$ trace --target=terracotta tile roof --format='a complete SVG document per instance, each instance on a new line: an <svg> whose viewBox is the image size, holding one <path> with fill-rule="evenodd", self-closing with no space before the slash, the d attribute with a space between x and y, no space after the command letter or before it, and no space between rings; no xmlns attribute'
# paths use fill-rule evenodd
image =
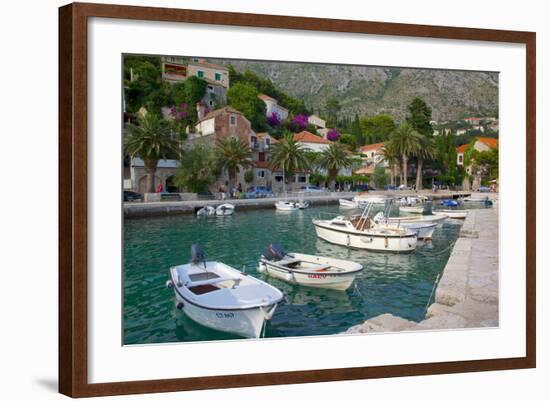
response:
<svg viewBox="0 0 550 401"><path fill-rule="evenodd" d="M239 111L229 106L227 106L222 108L214 110L206 114L200 121L202 122L202 121L210 119L222 114L227 113L233 113L242 115L242 112Z"/></svg>
<svg viewBox="0 0 550 401"><path fill-rule="evenodd" d="M317 135L311 133L307 131L302 131L302 132L295 134L294 135L294 140L298 141L299 142L310 143L331 144L332 142Z"/></svg>
<svg viewBox="0 0 550 401"><path fill-rule="evenodd" d="M463 153L467 150L468 146L468 144L464 144L456 148L456 152L459 153Z"/></svg>
<svg viewBox="0 0 550 401"><path fill-rule="evenodd" d="M202 67L227 71L229 70L226 67L212 63L211 63L204 61L201 61L197 62L190 62L189 65L199 66Z"/></svg>
<svg viewBox="0 0 550 401"><path fill-rule="evenodd" d="M262 93L258 95L258 98L265 101L272 101L276 103L278 102L277 100L265 94Z"/></svg>
<svg viewBox="0 0 550 401"><path fill-rule="evenodd" d="M498 147L498 139L494 138L482 137L480 137L477 139L486 145L491 148Z"/></svg>
<svg viewBox="0 0 550 401"><path fill-rule="evenodd" d="M268 133L266 132L261 132L263 133L258 133L257 132L256 137L262 139L266 137L270 137L269 138L272 144L280 142L275 138L273 137Z"/></svg>
<svg viewBox="0 0 550 401"><path fill-rule="evenodd" d="M384 143L382 142L380 143L378 143L367 145L360 147L360 151L362 152L366 152L372 150L376 150L384 146Z"/></svg>
<svg viewBox="0 0 550 401"><path fill-rule="evenodd" d="M254 162L254 167L257 168L271 169L271 164L267 161L259 161L259 160Z"/></svg>

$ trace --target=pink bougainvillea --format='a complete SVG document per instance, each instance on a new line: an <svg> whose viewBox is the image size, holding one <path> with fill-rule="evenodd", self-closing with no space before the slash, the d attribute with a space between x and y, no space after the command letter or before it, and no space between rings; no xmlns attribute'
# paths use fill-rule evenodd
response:
<svg viewBox="0 0 550 401"><path fill-rule="evenodd" d="M303 130L307 129L308 123L308 116L303 114L299 114L295 116L294 117L292 121L299 129Z"/></svg>
<svg viewBox="0 0 550 401"><path fill-rule="evenodd" d="M272 112L271 117L270 115L267 119L268 124L273 127L277 127L279 126L281 122L279 116L276 112Z"/></svg>
<svg viewBox="0 0 550 401"><path fill-rule="evenodd" d="M336 129L332 129L327 132L327 140L332 141L336 141L340 138L340 134L338 130Z"/></svg>

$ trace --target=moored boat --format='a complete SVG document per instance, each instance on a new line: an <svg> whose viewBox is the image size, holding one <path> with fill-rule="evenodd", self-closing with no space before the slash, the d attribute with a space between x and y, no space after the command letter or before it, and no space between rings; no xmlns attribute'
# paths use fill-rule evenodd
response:
<svg viewBox="0 0 550 401"><path fill-rule="evenodd" d="M309 207L309 202L301 200L297 202L298 208L301 209L305 209Z"/></svg>
<svg viewBox="0 0 550 401"><path fill-rule="evenodd" d="M278 201L274 204L277 210L286 211L292 211L299 210L300 208L298 202L290 201Z"/></svg>
<svg viewBox="0 0 550 401"><path fill-rule="evenodd" d="M352 200L340 199L339 200L339 205L341 208L348 209L355 209L359 207L358 203Z"/></svg>
<svg viewBox="0 0 550 401"><path fill-rule="evenodd" d="M205 261L203 250L195 243L192 247L192 259L190 263L170 268L170 279L167 283L168 287L173 289L175 293L177 308L181 310L190 318L201 325L217 330L231 333L250 338L259 338L267 321L272 317L279 302L283 301L283 294L276 288L258 279L241 272L221 262L209 262Z"/></svg>
<svg viewBox="0 0 550 401"><path fill-rule="evenodd" d="M216 209L216 216L224 216L233 215L235 211L235 206L231 204L225 203L226 204L219 205Z"/></svg>
<svg viewBox="0 0 550 401"><path fill-rule="evenodd" d="M434 211L433 210L433 214L439 216L445 216L452 219L465 219L469 213L465 210L455 210L439 209Z"/></svg>
<svg viewBox="0 0 550 401"><path fill-rule="evenodd" d="M399 208L400 212L416 214L422 214L424 211L424 206L400 206Z"/></svg>
<svg viewBox="0 0 550 401"><path fill-rule="evenodd" d="M276 244L271 244L260 258L258 271L291 283L306 286L346 291L350 287L358 274L363 270L363 266L356 262L345 260L321 256L296 253L286 253L281 247Z"/></svg>
<svg viewBox="0 0 550 401"><path fill-rule="evenodd" d="M424 221L420 220L416 221L411 221L391 220L385 217L384 212L380 212L372 218L377 224L381 226L385 226L393 228L397 228L399 227L407 229L417 233L417 237L420 239L431 239L433 234L434 229L437 227L438 223L433 221Z"/></svg>
<svg viewBox="0 0 550 401"><path fill-rule="evenodd" d="M216 210L214 207L210 206L205 206L197 211L196 215L199 217L204 216L212 216L216 214Z"/></svg>
<svg viewBox="0 0 550 401"><path fill-rule="evenodd" d="M353 200L358 206L363 207L369 204L371 204L384 205L385 203L389 198L385 196L374 195L366 194L361 194L359 195L354 197Z"/></svg>
<svg viewBox="0 0 550 401"><path fill-rule="evenodd" d="M417 233L402 227L391 227L377 224L369 215L372 209L372 203L363 210L362 215L348 216L340 216L330 219L314 219L313 222L318 237L335 244L346 246L350 248L366 249L374 251L397 252L410 252L415 251L418 237Z"/></svg>

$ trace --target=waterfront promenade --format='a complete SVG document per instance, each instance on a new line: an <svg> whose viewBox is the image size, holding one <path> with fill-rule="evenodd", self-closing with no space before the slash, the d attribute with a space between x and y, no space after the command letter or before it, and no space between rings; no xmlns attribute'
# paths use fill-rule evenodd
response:
<svg viewBox="0 0 550 401"><path fill-rule="evenodd" d="M123 206L124 214L124 218L131 218L161 216L179 214L193 214L200 208L206 206L217 206L223 203L229 203L235 205L236 210L270 208L274 208L274 203L279 200L296 199L305 199L312 205L325 205L338 204L338 199L351 199L359 194L356 192L324 192L322 193L309 193L305 194L295 193L286 196L252 199L198 200L172 201L148 202L125 202ZM455 196L469 196L471 192L439 191L435 193L429 190L423 190L421 191L373 191L368 194L375 196L387 195L395 197L416 196L420 195L432 197L434 199L446 199Z"/></svg>
<svg viewBox="0 0 550 401"><path fill-rule="evenodd" d="M466 219L435 291L435 301L428 309L424 320L417 323L389 314L383 314L367 320L363 323L349 328L345 333L385 332L392 331L449 329L484 327L497 327L499 323L499 281L498 200L493 208L483 209L471 209Z"/></svg>

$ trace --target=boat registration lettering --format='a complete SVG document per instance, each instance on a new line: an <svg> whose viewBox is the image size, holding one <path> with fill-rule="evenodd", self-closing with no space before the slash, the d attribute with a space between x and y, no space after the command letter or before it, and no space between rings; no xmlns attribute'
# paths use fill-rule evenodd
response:
<svg viewBox="0 0 550 401"><path fill-rule="evenodd" d="M217 312L216 315L217 318L223 319L227 319L234 318L234 313L232 312Z"/></svg>
<svg viewBox="0 0 550 401"><path fill-rule="evenodd" d="M326 279L327 276L326 275L312 274L308 274L308 278L315 279Z"/></svg>

